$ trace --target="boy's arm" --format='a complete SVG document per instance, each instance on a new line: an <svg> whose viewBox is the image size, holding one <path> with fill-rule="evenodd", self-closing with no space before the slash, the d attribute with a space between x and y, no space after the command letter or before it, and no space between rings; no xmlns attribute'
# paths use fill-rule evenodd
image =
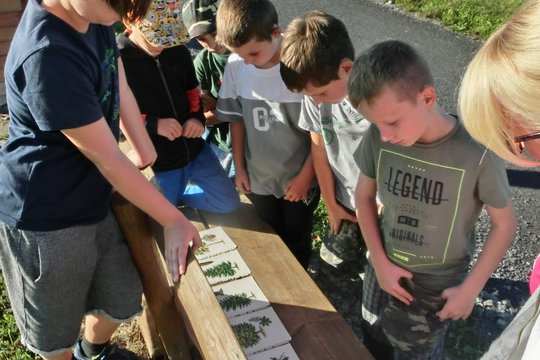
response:
<svg viewBox="0 0 540 360"><path fill-rule="evenodd" d="M120 126L122 131L129 143L132 149L128 155L130 159L137 167L142 168L152 165L155 161L157 157L157 153L150 139L142 121L140 111L134 96L127 82L121 58L118 58L119 85L120 95Z"/></svg>
<svg viewBox="0 0 540 360"><path fill-rule="evenodd" d="M251 193L250 186L249 178L245 166L245 155L244 151L246 132L244 122L231 122L230 125L232 148L233 158L235 169L235 181L236 185L242 193L247 194Z"/></svg>
<svg viewBox="0 0 540 360"><path fill-rule="evenodd" d="M312 155L311 151L310 151L299 173L290 180L287 185L285 190L286 192L284 199L288 201L301 201L306 198L311 182L315 174Z"/></svg>
<svg viewBox="0 0 540 360"><path fill-rule="evenodd" d="M516 220L512 202L510 201L506 207L499 209L488 206L485 207L492 223L477 261L465 280L458 286L444 290L441 296L447 300L442 310L437 314L441 320L450 319L465 319L470 315L476 298L483 288L485 284L504 256L507 250L510 246L514 238L516 229Z"/></svg>
<svg viewBox="0 0 540 360"><path fill-rule="evenodd" d="M357 221L356 217L346 212L343 208L336 200L334 175L330 166L324 143L324 139L322 135L315 132L311 132L311 149L315 171L323 199L327 208L329 221L330 229L333 234L337 234L341 224L341 220L345 219L353 222Z"/></svg>
<svg viewBox="0 0 540 360"><path fill-rule="evenodd" d="M157 190L146 179L141 173L120 150L112 133L104 118L102 118L93 123L77 128L61 130L62 132L88 159L92 161L104 176L121 195L148 214L164 227L165 243L165 256L168 269L174 281L178 280L180 274L185 273L187 251L192 240L195 249L201 245L201 241L197 231L191 223Z"/></svg>
<svg viewBox="0 0 540 360"><path fill-rule="evenodd" d="M214 125L222 122L217 120L216 115L216 111L217 99L214 98L208 90L202 90L200 95L204 110L204 114L206 118L206 125Z"/></svg>
<svg viewBox="0 0 540 360"><path fill-rule="evenodd" d="M375 271L378 283L382 290L393 296L404 303L409 305L413 299L410 293L400 286L399 281L402 276L411 280L414 274L392 263L388 258L384 249L378 223L378 217L376 195L377 192L376 181L361 173L359 177L355 193L356 212L359 225L366 244L369 251L369 255ZM361 215L358 209L362 209Z"/></svg>

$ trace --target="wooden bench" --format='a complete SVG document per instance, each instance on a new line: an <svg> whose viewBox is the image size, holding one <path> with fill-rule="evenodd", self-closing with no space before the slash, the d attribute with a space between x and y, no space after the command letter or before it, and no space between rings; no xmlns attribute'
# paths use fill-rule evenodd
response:
<svg viewBox="0 0 540 360"><path fill-rule="evenodd" d="M186 273L177 285L172 283L166 271L160 249L163 239L162 228L120 196L116 195L113 202L113 208L127 241L142 278L146 303L146 310L139 322L149 353L154 356L164 351L170 359L183 359L202 358L207 360L246 359L218 302L198 263L190 252ZM282 241L267 224L260 220L248 200L244 196L240 208L231 214L214 214L184 209L185 214L199 230L220 225L236 244L240 253L260 287L292 338L291 344L301 360L326 359L334 360L363 359L370 360L372 357L343 318L337 312ZM151 170L147 168L144 175L157 186ZM123 150L128 151L124 142Z"/></svg>
<svg viewBox="0 0 540 360"><path fill-rule="evenodd" d="M202 217L210 227L221 226L237 245L240 253L250 269L254 277L288 331L292 338L291 344L298 355L300 359L372 359L372 357L343 318L335 309L295 258L283 242L268 225L258 218L252 206L244 197L240 209L230 214L216 214L201 212ZM195 218L190 217L199 229L204 229L203 224Z"/></svg>

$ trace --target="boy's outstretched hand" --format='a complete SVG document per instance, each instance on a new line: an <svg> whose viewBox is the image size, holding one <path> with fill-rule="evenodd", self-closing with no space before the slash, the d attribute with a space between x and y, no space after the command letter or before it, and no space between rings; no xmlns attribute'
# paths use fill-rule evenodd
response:
<svg viewBox="0 0 540 360"><path fill-rule="evenodd" d="M186 262L188 250L191 242L192 244L192 250L195 251L202 245L199 234L195 227L185 217L181 217L184 218L170 226L164 226L165 250L165 258L168 270L174 282L178 281L179 277L185 273L186 269Z"/></svg>
<svg viewBox="0 0 540 360"><path fill-rule="evenodd" d="M463 284L455 287L445 289L441 294L442 298L446 300L444 307L437 314L437 315L441 321L448 319L458 320L459 319L466 319L470 314L474 306L477 294L471 291L468 291Z"/></svg>
<svg viewBox="0 0 540 360"><path fill-rule="evenodd" d="M389 261L386 261L384 265L376 267L375 271L378 283L381 289L409 306L413 299L412 295L400 285L399 280L402 278L413 279L413 274L409 271L404 269L396 265Z"/></svg>

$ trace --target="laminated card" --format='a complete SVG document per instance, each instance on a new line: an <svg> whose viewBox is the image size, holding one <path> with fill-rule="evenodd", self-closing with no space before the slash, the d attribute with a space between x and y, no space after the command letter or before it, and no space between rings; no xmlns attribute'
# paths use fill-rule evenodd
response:
<svg viewBox="0 0 540 360"><path fill-rule="evenodd" d="M288 343L291 339L289 334L273 309L270 307L264 309L229 319L231 325L234 333L244 352L248 356Z"/></svg>
<svg viewBox="0 0 540 360"><path fill-rule="evenodd" d="M199 260L199 263L204 274L211 285L217 284L244 277L250 275L250 271L243 259L241 257L238 251L234 250L223 254L214 256L203 260Z"/></svg>
<svg viewBox="0 0 540 360"><path fill-rule="evenodd" d="M203 245L195 252L195 256L197 260L201 260L233 250L237 248L236 244L232 240L225 232L222 227L215 227L215 228L204 230L199 232Z"/></svg>
<svg viewBox="0 0 540 360"><path fill-rule="evenodd" d="M286 344L281 346L252 355L248 356L248 360L299 360L299 358L290 344Z"/></svg>
<svg viewBox="0 0 540 360"><path fill-rule="evenodd" d="M270 303L252 276L247 277L213 286L212 289L226 316L229 318L241 315L262 309L270 306Z"/></svg>

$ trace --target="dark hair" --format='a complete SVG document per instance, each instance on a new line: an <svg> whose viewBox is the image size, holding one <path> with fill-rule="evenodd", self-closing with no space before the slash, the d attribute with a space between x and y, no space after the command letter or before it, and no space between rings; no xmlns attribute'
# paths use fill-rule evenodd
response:
<svg viewBox="0 0 540 360"><path fill-rule="evenodd" d="M217 37L218 41L228 46L239 47L254 39L258 41L270 41L272 38L272 33L278 26L278 17L277 12L273 4L267 0L222 0L218 8L216 17L217 27Z"/></svg>
<svg viewBox="0 0 540 360"><path fill-rule="evenodd" d="M432 76L426 61L413 47L403 42L395 40L388 40L374 45L364 52L355 60L352 72L349 78L348 87L349 99L356 108L363 100L369 104L376 96L380 95L385 86L392 86L400 99L413 101L419 93L427 87L434 84Z"/></svg>
<svg viewBox="0 0 540 360"><path fill-rule="evenodd" d="M293 20L288 26L285 32L281 48L281 61L280 70L283 80L288 88L294 91L301 91L309 84L316 86L323 86L334 80L339 78L338 72L341 62L345 59L354 60L354 48L344 23L332 16L318 10L313 10L300 17Z"/></svg>
<svg viewBox="0 0 540 360"><path fill-rule="evenodd" d="M120 15L122 19L126 20L132 23L141 19L145 16L151 4L155 0L105 0L115 11L116 13Z"/></svg>

